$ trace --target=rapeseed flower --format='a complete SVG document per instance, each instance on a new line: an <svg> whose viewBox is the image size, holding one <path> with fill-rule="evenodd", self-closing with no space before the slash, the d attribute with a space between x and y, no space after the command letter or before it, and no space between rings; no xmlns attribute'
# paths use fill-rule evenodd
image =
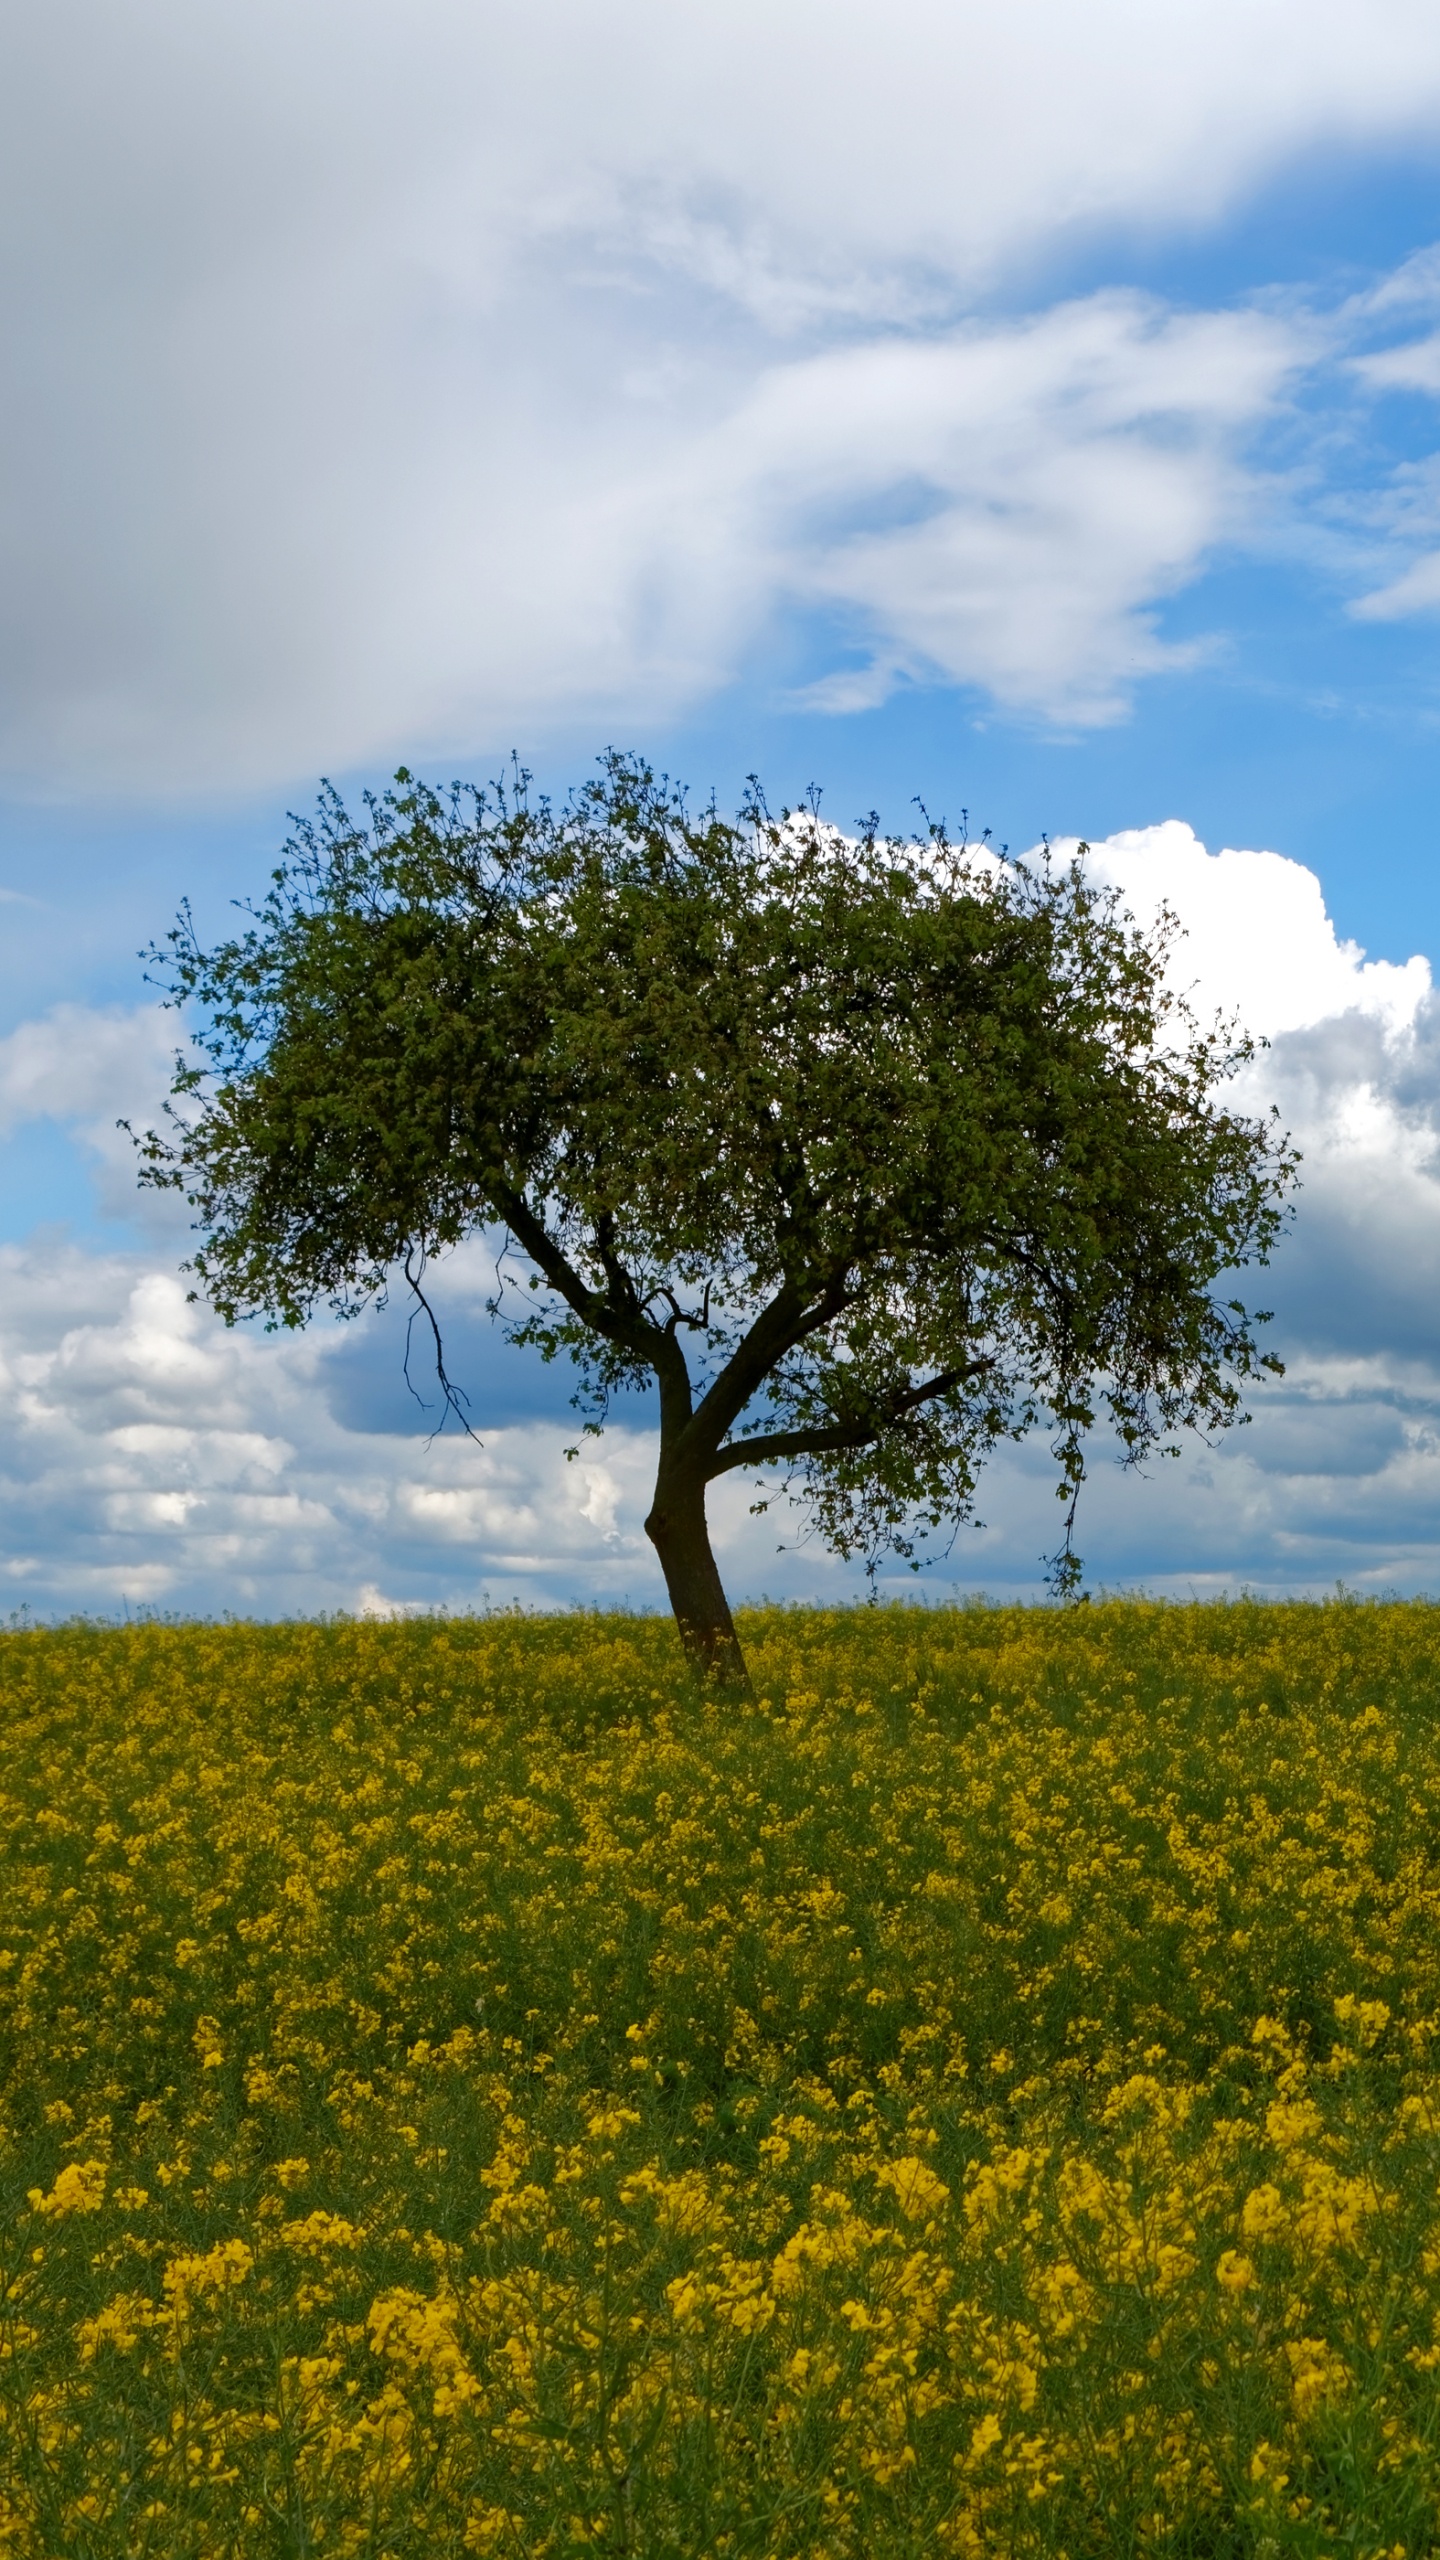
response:
<svg viewBox="0 0 1440 2560"><path fill-rule="evenodd" d="M770 2560L1345 2550L1415 2560L1440 2542L1440 1621L1428 1607L756 1612L744 1628L760 1703L718 1712L684 1692L667 1625L638 1619L58 1631L0 1638L0 2222L0 2552L9 2560L253 2560L253 2554L763 2555Z"/></svg>

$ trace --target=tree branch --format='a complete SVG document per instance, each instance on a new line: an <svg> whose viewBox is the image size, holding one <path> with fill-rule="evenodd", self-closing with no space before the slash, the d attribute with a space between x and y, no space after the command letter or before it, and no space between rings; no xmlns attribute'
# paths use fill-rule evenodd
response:
<svg viewBox="0 0 1440 2560"><path fill-rule="evenodd" d="M443 1397L442 1420L436 1431L443 1430L445 1417L452 1413L468 1437L483 1447L462 1408L468 1400L463 1390L457 1387L448 1375L440 1326L432 1305L422 1286L426 1257L423 1247L407 1247L403 1267L405 1277L416 1303L407 1322L403 1372L407 1386L420 1404L429 1409L410 1378L410 1349L413 1326L417 1315L423 1314L432 1336L437 1381Z"/></svg>
<svg viewBox="0 0 1440 2560"><path fill-rule="evenodd" d="M816 1454L862 1448L878 1437L881 1426L867 1423L809 1432L801 1429L791 1433L753 1434L723 1446L710 1464L706 1481L712 1481L721 1474L741 1465L758 1465Z"/></svg>
<svg viewBox="0 0 1440 2560"><path fill-rule="evenodd" d="M825 1429L753 1434L723 1446L716 1454L708 1472L711 1479L738 1466L759 1464L866 1447L923 1403L996 1365L993 1357L987 1357L943 1373L891 1399L883 1410L853 1424L836 1424Z"/></svg>
<svg viewBox="0 0 1440 2560"><path fill-rule="evenodd" d="M643 1358L655 1372L661 1387L662 1411L677 1412L681 1429L691 1416L691 1392L688 1368L671 1328L659 1326L645 1314L628 1272L600 1238L596 1244L611 1287L604 1295L589 1288L518 1191L498 1182L493 1189L494 1202L523 1249L564 1302L594 1332Z"/></svg>
<svg viewBox="0 0 1440 2560"><path fill-rule="evenodd" d="M631 1275L613 1248L614 1215L607 1211L601 1213L596 1222L595 1250L606 1277L608 1302L624 1321L635 1320L646 1323L645 1311Z"/></svg>
<svg viewBox="0 0 1440 2560"><path fill-rule="evenodd" d="M796 1282L788 1278L760 1312L696 1408L689 1429L706 1474L713 1472L710 1462L725 1435L763 1381L797 1344L832 1321L848 1302L843 1273L832 1278L811 1304Z"/></svg>
<svg viewBox="0 0 1440 2560"><path fill-rule="evenodd" d="M494 1186L494 1203L530 1259L539 1267L549 1283L583 1321L593 1325L603 1302L590 1290L525 1202L523 1194L498 1181Z"/></svg>
<svg viewBox="0 0 1440 2560"><path fill-rule="evenodd" d="M572 1311L590 1328L651 1360L663 1334L641 1311L632 1283L617 1259L600 1247L600 1257L612 1287L605 1295L589 1288L518 1191L500 1183L494 1186L494 1202L525 1252Z"/></svg>

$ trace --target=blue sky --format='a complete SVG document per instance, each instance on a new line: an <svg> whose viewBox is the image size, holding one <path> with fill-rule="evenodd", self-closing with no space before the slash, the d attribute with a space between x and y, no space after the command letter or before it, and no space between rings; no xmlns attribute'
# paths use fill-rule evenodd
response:
<svg viewBox="0 0 1440 2560"><path fill-rule="evenodd" d="M1166 1588L1440 1588L1440 1056L1427 977L1363 969L1440 955L1440 33L1411 0L1146 0L698 8L302 1L200 19L173 0L67 0L9 35L0 286L11 385L0 440L0 1604L282 1609L659 1596L639 1524L649 1455L643 1410L568 1470L555 1385L487 1340L474 1257L444 1276L487 1446L433 1446L397 1384L395 1319L282 1345L222 1335L183 1301L183 1232L136 1200L112 1118L155 1107L166 1047L135 954L188 894L207 925L262 879L323 772L354 791L405 759L435 774L483 773L514 748L559 791L613 738L728 799L755 768L777 800L819 782L830 816L907 822L913 796L1016 844L1186 825L1203 846L1271 851L1291 867L1197 866L1174 831L1111 852L1129 895L1167 887L1189 922L1199 985L1276 1035L1265 1075L1308 1153L1300 1217L1267 1288L1291 1371L1242 1436L1141 1486L1097 1465L1084 1542L1101 1580ZM1030 1589L1053 1530L1043 1447L1007 1457L936 1587ZM735 1589L838 1592L850 1583L813 1550L783 1554L738 1501L719 1524Z"/></svg>

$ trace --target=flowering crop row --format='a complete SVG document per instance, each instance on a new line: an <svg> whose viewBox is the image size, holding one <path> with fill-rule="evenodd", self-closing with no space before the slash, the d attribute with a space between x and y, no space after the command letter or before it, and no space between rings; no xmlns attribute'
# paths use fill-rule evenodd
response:
<svg viewBox="0 0 1440 2560"><path fill-rule="evenodd" d="M761 2555L779 2560L1170 2553L1399 2560L1440 2549L1440 1612L1330 1606L752 1613L742 1630L762 1702L739 1713L686 1700L668 1626L641 1618L61 1630L0 1637L0 2553L39 2560L199 2560L262 2555Z"/></svg>

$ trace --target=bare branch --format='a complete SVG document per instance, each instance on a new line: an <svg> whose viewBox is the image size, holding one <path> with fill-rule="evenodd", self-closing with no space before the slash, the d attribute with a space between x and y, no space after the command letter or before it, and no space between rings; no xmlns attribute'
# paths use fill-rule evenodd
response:
<svg viewBox="0 0 1440 2560"><path fill-rule="evenodd" d="M432 1335L436 1376L443 1399L442 1418L433 1437L443 1430L446 1417L453 1414L464 1432L478 1446L483 1446L462 1408L469 1400L448 1376L442 1334L434 1309L421 1284L427 1259L423 1247L407 1246L403 1265L405 1277L416 1303L407 1322L403 1370L407 1387L423 1409L429 1410L427 1400L421 1397L410 1376L410 1356L413 1325L418 1315L423 1314Z"/></svg>

